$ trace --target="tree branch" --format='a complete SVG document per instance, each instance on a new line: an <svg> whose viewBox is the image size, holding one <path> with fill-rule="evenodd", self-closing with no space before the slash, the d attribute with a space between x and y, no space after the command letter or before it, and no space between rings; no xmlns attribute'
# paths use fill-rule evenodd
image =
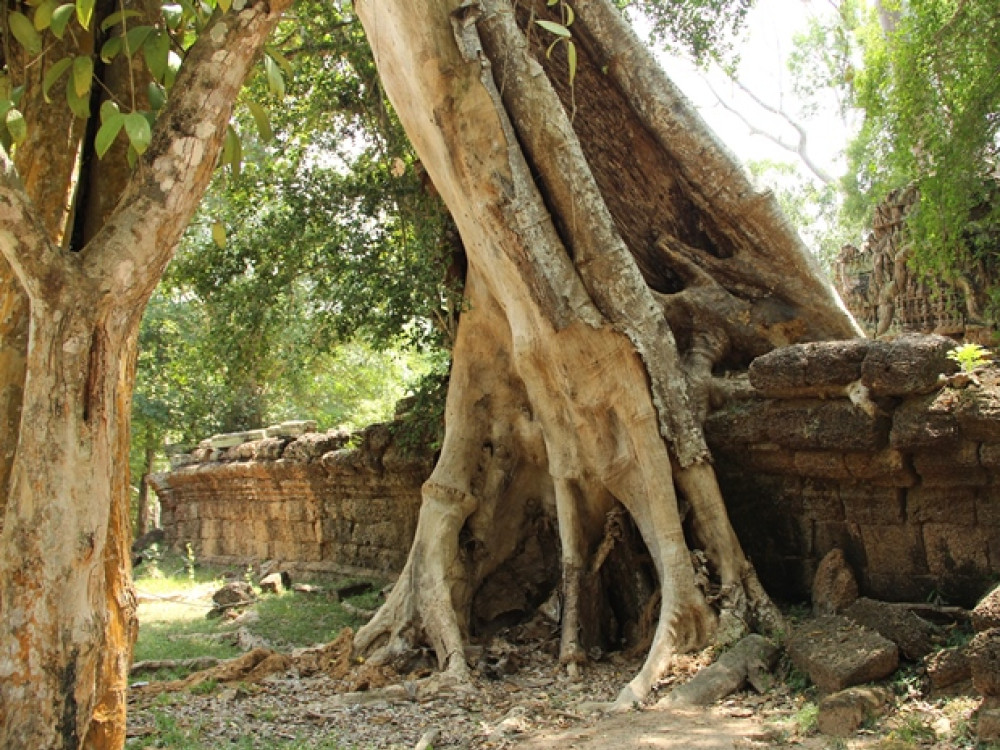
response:
<svg viewBox="0 0 1000 750"><path fill-rule="evenodd" d="M20 180L13 162L4 149L0 148L0 252L8 262L21 283L31 297L40 298L44 295L41 287L43 280L50 286L45 291L50 294L54 291L51 285L61 279L64 269L60 251L50 242L48 232Z"/></svg>
<svg viewBox="0 0 1000 750"><path fill-rule="evenodd" d="M109 294L122 294L126 289L141 294L151 291L173 253L174 248L210 181L238 93L261 47L291 0L273 0L269 3L258 1L238 12L221 13L201 34L185 60L166 107L155 126L151 145L141 160L119 204L102 229L83 250L86 271L101 280Z"/></svg>
<svg viewBox="0 0 1000 750"><path fill-rule="evenodd" d="M764 110L780 118L797 132L798 138L796 143L791 143L780 137L757 126L745 115L723 99L709 81L704 80L717 101L724 109L737 117L747 128L751 135L761 136L783 149L796 155L809 170L826 185L834 182L834 178L814 161L808 153L808 135L804 127L790 116L784 109L767 103L741 81L733 77L732 82L755 103Z"/></svg>

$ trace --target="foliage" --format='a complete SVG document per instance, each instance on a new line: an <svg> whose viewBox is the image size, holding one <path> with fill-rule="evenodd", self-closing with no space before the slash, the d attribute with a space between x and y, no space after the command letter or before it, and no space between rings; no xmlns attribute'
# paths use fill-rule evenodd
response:
<svg viewBox="0 0 1000 750"><path fill-rule="evenodd" d="M772 190L784 214L798 230L803 240L818 258L826 271L830 274L833 263L844 245L849 242L856 242L862 231L860 224L843 216L841 210L841 197L837 184L820 184L815 180L804 177L794 164L764 160L749 162L748 167L756 183Z"/></svg>
<svg viewBox="0 0 1000 750"><path fill-rule="evenodd" d="M962 372L969 373L980 367L990 363L992 360L992 354L988 349L980 345L972 343L967 343L954 348L948 352L947 357L958 364Z"/></svg>
<svg viewBox="0 0 1000 750"><path fill-rule="evenodd" d="M135 401L136 436L189 444L209 434L261 426L288 418L314 418L323 426L356 427L391 416L392 404L405 394L407 386L432 368L427 353L449 347L460 305L460 252L454 231L379 88L371 54L357 21L339 4L305 2L280 26L275 45L283 50L287 68L282 85L285 106L268 121L268 138L254 136L254 116L249 108L235 126L243 132L238 169L217 178L145 318ZM274 81L265 67L245 89L250 102L274 95Z"/></svg>
<svg viewBox="0 0 1000 750"><path fill-rule="evenodd" d="M689 55L697 62L706 64L709 60L730 61L735 57L735 41L753 4L752 0L655 0L636 0L633 4L652 20L654 38L673 51Z"/></svg>
<svg viewBox="0 0 1000 750"><path fill-rule="evenodd" d="M854 78L854 101L865 116L860 132L849 148L848 209L860 217L893 189L915 183L919 191L919 202L907 220L913 251L913 262L918 270L952 277L969 265L996 254L998 239L994 228L1000 223L1000 203L997 199L996 171L1000 154L1000 34L1000 19L991 3L956 0L917 0L904 4L897 0L884 1L882 18L872 9L857 32L863 54L863 65Z"/></svg>

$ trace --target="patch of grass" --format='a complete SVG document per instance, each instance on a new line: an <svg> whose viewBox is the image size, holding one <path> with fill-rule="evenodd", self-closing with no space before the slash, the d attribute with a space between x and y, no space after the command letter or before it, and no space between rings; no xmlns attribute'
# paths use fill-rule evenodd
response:
<svg viewBox="0 0 1000 750"><path fill-rule="evenodd" d="M363 621L344 610L334 599L324 596L304 596L291 591L263 597L256 606L260 619L248 626L249 630L279 648L294 648L326 643L334 639L344 627L357 628ZM361 597L351 599L352 604Z"/></svg>
<svg viewBox="0 0 1000 750"><path fill-rule="evenodd" d="M163 553L152 571L137 567L136 586L143 598L139 608L140 631L134 654L135 661L160 660L175 661L207 656L226 660L240 654L235 643L216 637L233 631L237 627L245 627L250 633L261 637L276 648L282 650L330 642L346 625L355 628L363 624L361 619L347 612L333 596L305 595L292 592L264 596L253 606L259 618L238 626L222 619L207 620L205 616L211 607L210 597L223 583L225 578L238 579L243 572L238 569L211 568L195 565L192 576L191 560L183 556ZM354 606L363 609L375 609L381 601L377 584L374 590L348 599ZM178 679L187 676L189 669L169 669L142 676L144 680ZM332 581L317 582L326 589L335 588Z"/></svg>
<svg viewBox="0 0 1000 750"><path fill-rule="evenodd" d="M920 745L929 745L936 742L937 736L935 731L925 716L918 713L910 713L903 718L901 724L890 731L889 740L897 740L909 746Z"/></svg>
<svg viewBox="0 0 1000 750"><path fill-rule="evenodd" d="M800 733L805 734L811 734L818 730L818 705L810 701L803 704L794 716L795 723Z"/></svg>
<svg viewBox="0 0 1000 750"><path fill-rule="evenodd" d="M210 679L195 685L190 688L190 693L197 695L208 695L215 691L218 686L218 681L214 679Z"/></svg>

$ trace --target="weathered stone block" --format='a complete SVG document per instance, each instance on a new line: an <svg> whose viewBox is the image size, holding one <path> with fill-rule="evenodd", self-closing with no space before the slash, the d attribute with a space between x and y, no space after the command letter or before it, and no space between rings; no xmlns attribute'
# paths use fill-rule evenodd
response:
<svg viewBox="0 0 1000 750"><path fill-rule="evenodd" d="M955 524L929 524L924 524L923 533L929 571L934 575L946 579L957 575L966 576L986 573L988 564L988 550L986 540L979 529Z"/></svg>
<svg viewBox="0 0 1000 750"><path fill-rule="evenodd" d="M936 449L921 451L915 454L913 459L914 467L924 486L982 486L990 483L990 475L979 463L979 446L975 443L963 441L949 446L940 446Z"/></svg>
<svg viewBox="0 0 1000 750"><path fill-rule="evenodd" d="M1000 470L1000 443L984 443L980 448L980 463L983 467L993 471Z"/></svg>
<svg viewBox="0 0 1000 750"><path fill-rule="evenodd" d="M933 647L933 639L938 629L909 610L894 606L888 603L863 597L857 600L843 611L843 616L858 624L876 632L896 644L903 656L909 660L916 661L929 654Z"/></svg>
<svg viewBox="0 0 1000 750"><path fill-rule="evenodd" d="M960 431L954 415L948 408L947 399L939 393L907 400L893 412L890 444L891 448L902 451L926 448L938 449L955 442L959 439Z"/></svg>
<svg viewBox="0 0 1000 750"><path fill-rule="evenodd" d="M954 411L956 420L966 440L1000 442L1000 390L992 388L971 387L954 391L955 399Z"/></svg>
<svg viewBox="0 0 1000 750"><path fill-rule="evenodd" d="M891 449L887 449L875 452L853 452L843 454L844 462L848 470L853 478L877 486L910 487L916 483L917 477L909 465L906 455L899 451Z"/></svg>
<svg viewBox="0 0 1000 750"><path fill-rule="evenodd" d="M971 667L964 647L951 647L929 655L925 661L925 667L932 689L939 690L949 687L971 678Z"/></svg>
<svg viewBox="0 0 1000 750"><path fill-rule="evenodd" d="M847 562L843 551L838 548L830 551L820 562L813 581L812 590L813 614L818 615L830 615L837 614L851 605L859 596L859 587L855 574Z"/></svg>
<svg viewBox="0 0 1000 750"><path fill-rule="evenodd" d="M898 665L898 650L895 644L873 631L860 627L843 617L831 616L805 622L792 634L787 644L788 653L794 664L802 671L824 692L835 692L855 685L879 680L893 673Z"/></svg>
<svg viewBox="0 0 1000 750"><path fill-rule="evenodd" d="M978 632L994 628L1000 628L1000 586L995 586L977 603L971 614L971 621L974 629Z"/></svg>
<svg viewBox="0 0 1000 750"><path fill-rule="evenodd" d="M905 396L930 392L938 387L939 374L956 372L957 365L946 357L955 346L955 341L946 337L934 335L904 334L892 341L874 341L868 350L862 365L861 380L874 396Z"/></svg>
<svg viewBox="0 0 1000 750"><path fill-rule="evenodd" d="M818 706L817 724L819 731L826 735L838 737L849 737L864 724L886 713L892 702L892 695L887 689L876 687L854 687L834 693L823 698Z"/></svg>
<svg viewBox="0 0 1000 750"><path fill-rule="evenodd" d="M1000 628L994 628L978 633L969 645L967 650L974 688L983 696L993 698L1000 696Z"/></svg>
<svg viewBox="0 0 1000 750"><path fill-rule="evenodd" d="M870 574L882 574L891 573L900 576L925 574L929 572L924 546L924 540L919 527L901 525L873 525L860 527L867 563L867 569Z"/></svg>
<svg viewBox="0 0 1000 750"><path fill-rule="evenodd" d="M964 487L935 487L916 487L907 491L906 498L907 517L911 522L924 523L945 523L974 525L976 518L976 507L977 493L975 489Z"/></svg>
<svg viewBox="0 0 1000 750"><path fill-rule="evenodd" d="M785 447L797 450L834 450L841 451L876 450L886 446L890 422L880 415L870 415L846 400L824 401L771 402L763 417L769 441Z"/></svg>
<svg viewBox="0 0 1000 750"><path fill-rule="evenodd" d="M904 520L903 490L892 487L875 487L852 484L846 484L840 487L840 495L847 521L867 525L887 525L902 524Z"/></svg>
<svg viewBox="0 0 1000 750"><path fill-rule="evenodd" d="M819 521L844 521L844 510L840 496L839 487L832 483L822 483L811 480L805 480L802 487L802 505L804 515L808 518Z"/></svg>
<svg viewBox="0 0 1000 750"><path fill-rule="evenodd" d="M845 480L851 478L851 473L845 462L843 453L834 451L801 451L793 453L793 471L801 476L820 479L839 480Z"/></svg>
<svg viewBox="0 0 1000 750"><path fill-rule="evenodd" d="M847 562L857 571L867 566L866 557L860 527L856 524L841 522L826 522L818 521L813 524L813 534L812 555L818 559L835 549L843 549Z"/></svg>
<svg viewBox="0 0 1000 750"><path fill-rule="evenodd" d="M767 474L784 475L796 475L796 470L794 453L774 444L763 443L758 445L748 446L736 454L741 462L745 462L753 471Z"/></svg>
<svg viewBox="0 0 1000 750"><path fill-rule="evenodd" d="M778 348L754 360L749 369L750 382L756 391L765 397L792 398L806 396L824 396L842 391L843 387L859 379L862 372L862 364L873 341L866 339L854 339L841 341L809 343Z"/></svg>

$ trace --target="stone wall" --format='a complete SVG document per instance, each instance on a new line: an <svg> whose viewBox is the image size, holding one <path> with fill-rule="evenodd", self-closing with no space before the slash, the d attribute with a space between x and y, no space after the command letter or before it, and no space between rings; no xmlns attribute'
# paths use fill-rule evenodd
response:
<svg viewBox="0 0 1000 750"><path fill-rule="evenodd" d="M956 369L945 356L955 343L943 337L906 336L892 342L864 340L795 346L777 350L753 362L749 377L757 396L712 414L706 426L734 527L769 590L793 600L807 597L817 563L831 548L840 547L858 574L864 594L887 600L923 600L935 594L955 603L972 604L1000 574L1000 378L995 370L984 371L974 383L957 374L941 384L942 373Z"/></svg>
<svg viewBox="0 0 1000 750"><path fill-rule="evenodd" d="M755 361L748 375L752 388L732 388L750 395L711 415L705 427L736 531L769 590L786 599L806 598L817 563L831 548L841 547L858 574L865 594L888 600L923 600L936 593L952 602L972 603L1000 573L1000 376L995 369L981 375L979 384L956 377L939 380L956 368L945 356L955 343L941 336L801 345L778 350ZM191 541L200 557L231 562L275 558L307 570L364 573L398 573L405 560L418 516L421 483L430 472L430 461L406 460L391 446L385 426L366 429L356 450L344 447L347 435L312 433L297 437L266 437L223 449L206 444L188 459L191 463L154 479L163 506L163 525L171 543Z"/></svg>
<svg viewBox="0 0 1000 750"><path fill-rule="evenodd" d="M368 575L397 573L403 566L415 528L420 502L420 485L431 469L428 459L409 459L391 445L387 426L375 425L353 437L361 444L356 449L344 446L351 436L341 432L323 433L310 432L297 437L279 435L244 442L229 448L212 448L212 439L181 461L176 469L150 478L162 505L161 521L169 544L181 547L189 541L198 557L209 562L245 564L252 560L276 559L299 571ZM225 444L227 436L216 436L214 443Z"/></svg>
<svg viewBox="0 0 1000 750"><path fill-rule="evenodd" d="M964 274L951 281L921 277L910 266L912 250L905 233L905 218L919 196L914 188L893 191L876 208L871 231L861 248L845 245L835 263L833 279L839 293L854 317L869 336L895 335L906 332L936 333L973 343L992 344L998 323L987 315L988 290L997 285L997 264L980 259L970 263ZM989 257L989 253L980 253L980 257Z"/></svg>

